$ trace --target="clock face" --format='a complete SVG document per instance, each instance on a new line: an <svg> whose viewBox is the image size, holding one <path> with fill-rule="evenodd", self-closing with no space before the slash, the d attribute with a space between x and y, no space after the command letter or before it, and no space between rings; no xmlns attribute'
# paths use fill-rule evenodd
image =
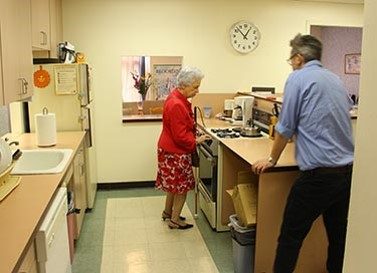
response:
<svg viewBox="0 0 377 273"><path fill-rule="evenodd" d="M253 23L246 21L239 21L233 25L230 29L230 40L232 45L235 50L241 53L248 53L255 49L258 45L260 40L260 33L257 27Z"/></svg>

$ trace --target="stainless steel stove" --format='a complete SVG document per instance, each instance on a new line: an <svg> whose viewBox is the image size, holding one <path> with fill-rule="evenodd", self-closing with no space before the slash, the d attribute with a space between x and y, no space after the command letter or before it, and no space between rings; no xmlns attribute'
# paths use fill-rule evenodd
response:
<svg viewBox="0 0 377 273"><path fill-rule="evenodd" d="M216 218L217 194L218 176L218 152L220 139L230 139L235 140L249 138L242 135L241 129L240 127L228 128L207 128L206 131L199 129L199 134L208 133L212 138L198 145L198 149L200 160L198 174L198 183L200 207L206 216L212 228L216 230ZM252 137L265 137L269 135L262 133Z"/></svg>

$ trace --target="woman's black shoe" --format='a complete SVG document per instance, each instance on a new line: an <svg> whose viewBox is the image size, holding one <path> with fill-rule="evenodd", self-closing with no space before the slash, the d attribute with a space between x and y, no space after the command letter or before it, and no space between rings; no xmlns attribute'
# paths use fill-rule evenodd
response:
<svg viewBox="0 0 377 273"><path fill-rule="evenodd" d="M170 219L169 223L168 225L170 229L182 229L182 230L191 228L194 226L191 224L187 224L187 223L184 225L180 225L180 224L175 222Z"/></svg>

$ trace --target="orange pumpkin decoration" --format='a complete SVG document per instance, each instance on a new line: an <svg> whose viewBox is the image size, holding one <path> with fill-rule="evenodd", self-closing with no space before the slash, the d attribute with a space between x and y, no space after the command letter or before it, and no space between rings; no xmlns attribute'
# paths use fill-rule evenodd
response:
<svg viewBox="0 0 377 273"><path fill-rule="evenodd" d="M35 71L33 77L34 75L34 85L39 88L44 88L49 85L50 81L50 77L49 73L40 66L39 70Z"/></svg>

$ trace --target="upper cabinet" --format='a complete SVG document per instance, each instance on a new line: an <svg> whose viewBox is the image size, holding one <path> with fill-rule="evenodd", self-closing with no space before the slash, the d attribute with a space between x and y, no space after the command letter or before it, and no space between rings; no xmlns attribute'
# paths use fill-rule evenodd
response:
<svg viewBox="0 0 377 273"><path fill-rule="evenodd" d="M32 37L32 45L33 53L34 57L39 58L57 58L57 47L58 43L62 42L62 0L31 0L31 15Z"/></svg>
<svg viewBox="0 0 377 273"><path fill-rule="evenodd" d="M31 0L31 14L32 36L32 44L33 50L50 50L50 14L50 0Z"/></svg>
<svg viewBox="0 0 377 273"><path fill-rule="evenodd" d="M32 78L33 68L32 63L31 40L30 17L30 0L1 0L0 5L0 93L0 104L7 104L11 102L22 100L32 95Z"/></svg>

